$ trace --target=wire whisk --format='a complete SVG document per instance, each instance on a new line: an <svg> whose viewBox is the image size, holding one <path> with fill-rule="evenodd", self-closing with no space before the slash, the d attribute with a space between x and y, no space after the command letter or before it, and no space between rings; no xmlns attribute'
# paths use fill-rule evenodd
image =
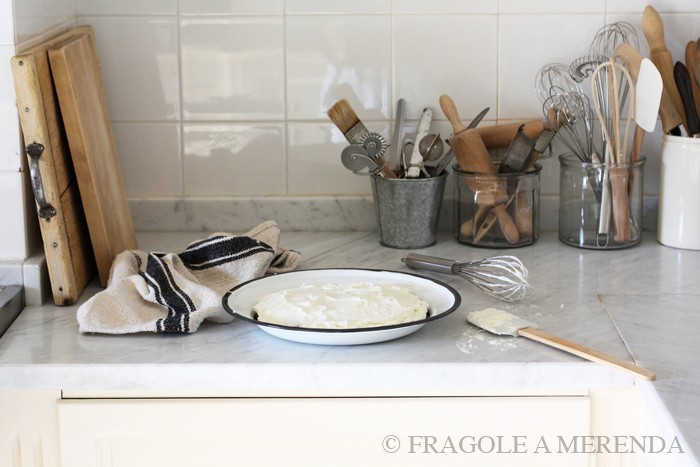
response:
<svg viewBox="0 0 700 467"><path fill-rule="evenodd" d="M631 45L635 50L639 50L639 43L637 31L629 22L616 22L604 26L597 31L591 44L589 50L589 54L603 55L609 58L615 57L617 48L623 43Z"/></svg>
<svg viewBox="0 0 700 467"><path fill-rule="evenodd" d="M532 291L532 286L527 282L528 270L516 256L494 256L479 260L467 262L460 262L447 259L411 253L401 260L410 268L423 270L446 274L459 275L488 294L502 301L512 302L521 300Z"/></svg>
<svg viewBox="0 0 700 467"><path fill-rule="evenodd" d="M583 162L590 162L599 149L594 145L593 134L593 124L594 114L589 100L585 94L576 92L570 92L548 97L543 104L543 113L546 120L551 127L557 129L556 137L560 141Z"/></svg>
<svg viewBox="0 0 700 467"><path fill-rule="evenodd" d="M541 102L543 102L553 96L571 92L583 92L581 85L573 79L569 71L569 66L561 63L549 63L540 68L537 74L535 84L535 88Z"/></svg>

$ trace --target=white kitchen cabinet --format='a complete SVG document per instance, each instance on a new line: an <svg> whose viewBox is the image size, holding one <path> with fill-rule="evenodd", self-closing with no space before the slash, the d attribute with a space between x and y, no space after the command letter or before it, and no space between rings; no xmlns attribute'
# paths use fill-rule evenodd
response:
<svg viewBox="0 0 700 467"><path fill-rule="evenodd" d="M627 387L573 391L565 395L544 394L425 397L235 397L231 394L151 392L88 391L28 390L0 391L0 467L159 466L295 465L432 465L595 466L599 467L683 465L678 456L661 453L586 453L591 443L617 436L661 436L637 389ZM668 432L663 439L672 440Z"/></svg>
<svg viewBox="0 0 700 467"><path fill-rule="evenodd" d="M61 397L61 392L57 390L1 390L0 395L0 467L51 467L59 465L59 450L57 412L57 402Z"/></svg>
<svg viewBox="0 0 700 467"><path fill-rule="evenodd" d="M58 406L62 462L63 466L138 467L142 466L313 465L482 465L588 466L591 462L589 454L557 454L552 444L550 454L538 455L533 452L542 438L554 444L559 436L569 439L590 434L590 398L572 397L306 398L150 399L62 400Z"/></svg>

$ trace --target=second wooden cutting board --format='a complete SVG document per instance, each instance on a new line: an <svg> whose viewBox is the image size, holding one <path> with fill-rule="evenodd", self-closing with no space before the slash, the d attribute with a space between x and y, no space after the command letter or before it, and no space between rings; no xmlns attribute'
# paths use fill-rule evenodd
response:
<svg viewBox="0 0 700 467"><path fill-rule="evenodd" d="M49 58L68 141L81 195L101 283L106 286L113 258L122 251L137 248L137 243L128 205L121 168L107 108L102 79L94 38L90 32L49 50Z"/></svg>

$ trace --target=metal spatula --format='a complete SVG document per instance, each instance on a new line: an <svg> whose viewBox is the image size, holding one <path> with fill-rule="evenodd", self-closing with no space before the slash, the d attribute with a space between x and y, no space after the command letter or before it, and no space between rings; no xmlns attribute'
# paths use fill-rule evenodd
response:
<svg viewBox="0 0 700 467"><path fill-rule="evenodd" d="M525 337L565 351L591 361L612 366L647 380L655 380L655 374L645 369L581 345L536 329L536 325L504 311L492 308L467 313L467 320L472 324L493 334Z"/></svg>

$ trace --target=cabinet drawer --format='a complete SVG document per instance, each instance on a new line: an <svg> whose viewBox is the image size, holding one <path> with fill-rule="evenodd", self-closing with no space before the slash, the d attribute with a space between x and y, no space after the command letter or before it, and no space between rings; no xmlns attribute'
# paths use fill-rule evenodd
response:
<svg viewBox="0 0 700 467"><path fill-rule="evenodd" d="M590 434L590 400L586 397L427 397L423 398L284 398L129 400L64 400L59 403L59 425L62 461L64 466L155 466L300 465L402 465L514 465L561 466L588 465L588 454L557 454L552 445L550 454L544 456L540 441L554 442L560 437L567 440ZM540 442L539 454L535 452Z"/></svg>

